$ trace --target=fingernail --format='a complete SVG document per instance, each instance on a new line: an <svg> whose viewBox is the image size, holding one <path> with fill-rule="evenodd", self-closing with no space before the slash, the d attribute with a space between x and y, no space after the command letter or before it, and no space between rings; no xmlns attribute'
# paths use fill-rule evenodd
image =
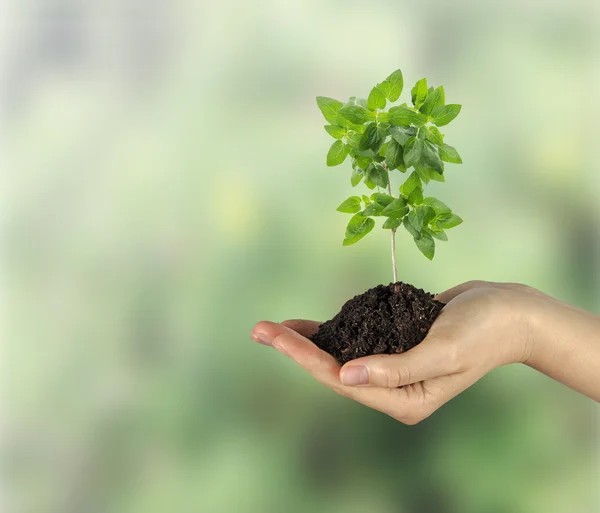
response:
<svg viewBox="0 0 600 513"><path fill-rule="evenodd" d="M343 385L355 386L356 385L368 384L369 380L367 368L362 366L352 366L342 370L341 379Z"/></svg>
<svg viewBox="0 0 600 513"><path fill-rule="evenodd" d="M264 334L260 333L252 333L251 338L257 342L258 342L264 345L271 346L273 346L271 342Z"/></svg>

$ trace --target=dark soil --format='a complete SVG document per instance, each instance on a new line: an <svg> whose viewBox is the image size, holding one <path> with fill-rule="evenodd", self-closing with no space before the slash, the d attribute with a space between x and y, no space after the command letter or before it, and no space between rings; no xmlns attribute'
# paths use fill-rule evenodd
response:
<svg viewBox="0 0 600 513"><path fill-rule="evenodd" d="M433 299L433 295L401 282L387 285L380 285L365 292L346 302L339 313L332 319L321 324L319 330L311 339L317 346L334 356L342 364L360 357L375 354L388 354L403 353L420 343L425 337L434 321L445 305Z"/></svg>

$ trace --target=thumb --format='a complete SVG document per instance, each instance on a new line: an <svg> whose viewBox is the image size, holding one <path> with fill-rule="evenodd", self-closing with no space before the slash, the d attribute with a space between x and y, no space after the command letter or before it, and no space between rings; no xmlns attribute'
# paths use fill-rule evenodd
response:
<svg viewBox="0 0 600 513"><path fill-rule="evenodd" d="M428 337L420 344L405 353L393 355L374 355L356 359L344 365L340 371L340 377L342 384L350 386L363 385L391 388L395 388L450 374L458 371L453 344L446 344L440 338Z"/></svg>

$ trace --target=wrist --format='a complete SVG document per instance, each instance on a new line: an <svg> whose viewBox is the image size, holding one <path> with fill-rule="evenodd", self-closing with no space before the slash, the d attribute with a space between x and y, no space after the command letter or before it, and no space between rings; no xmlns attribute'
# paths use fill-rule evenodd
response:
<svg viewBox="0 0 600 513"><path fill-rule="evenodd" d="M541 335L540 311L543 312L543 308L539 304L539 292L529 287L514 285L515 289L505 289L499 293L503 295L501 303L507 308L503 316L503 326L499 326L506 343L505 350L500 356L499 365L514 363L523 363L528 365L536 356Z"/></svg>
<svg viewBox="0 0 600 513"><path fill-rule="evenodd" d="M524 317L524 324L522 346L522 357L519 361L533 368L544 371L552 352L558 354L563 351L563 344L569 337L569 333L563 333L565 325L569 327L569 307L555 299L532 288L533 293L527 296L529 306Z"/></svg>

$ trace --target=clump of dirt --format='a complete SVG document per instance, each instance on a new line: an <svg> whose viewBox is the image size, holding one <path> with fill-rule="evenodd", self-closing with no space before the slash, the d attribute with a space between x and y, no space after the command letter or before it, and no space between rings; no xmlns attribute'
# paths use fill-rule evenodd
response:
<svg viewBox="0 0 600 513"><path fill-rule="evenodd" d="M433 323L445 305L434 299L433 295L406 283L398 282L386 286L380 285L365 292L346 302L336 316L320 325L318 332L310 338L319 347L332 355L342 364L357 358L374 354L389 354L402 353L417 345L424 339Z"/></svg>

